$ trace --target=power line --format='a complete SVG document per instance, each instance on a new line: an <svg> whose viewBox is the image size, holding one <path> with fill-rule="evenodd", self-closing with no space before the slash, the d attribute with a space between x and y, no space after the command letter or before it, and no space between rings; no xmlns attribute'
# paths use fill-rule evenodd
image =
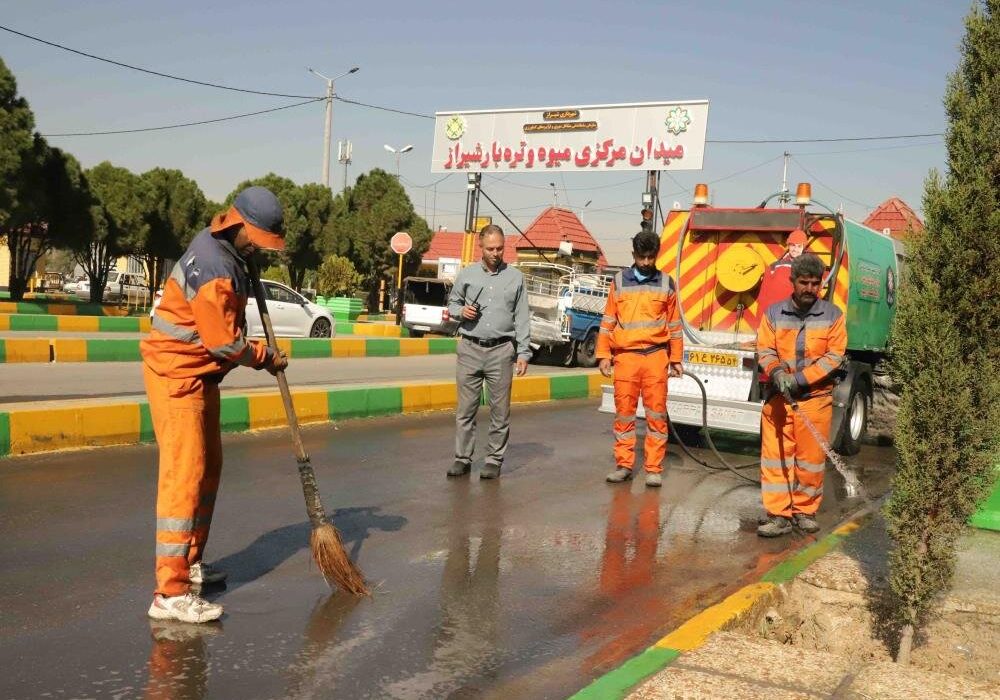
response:
<svg viewBox="0 0 1000 700"><path fill-rule="evenodd" d="M847 142L862 141L872 141L942 136L943 132L933 133L892 135L857 137L820 138L776 139L707 139L705 143L748 144L789 143Z"/></svg>
<svg viewBox="0 0 1000 700"><path fill-rule="evenodd" d="M244 93L268 96L302 99L312 99L312 96L297 95L240 88L182 77L145 68L102 57L47 40L0 25L1 30L56 48L92 59L125 68L160 77L213 88Z"/></svg>
<svg viewBox="0 0 1000 700"><path fill-rule="evenodd" d="M883 146L868 148L849 149L833 151L820 151L793 153L792 155L806 156L827 155L834 155L856 153L875 151L894 150L932 146L937 146L941 145L941 140L915 144L908 144L889 146Z"/></svg>
<svg viewBox="0 0 1000 700"><path fill-rule="evenodd" d="M345 98L335 95L334 99L345 103L383 111L434 120L435 116L404 110L395 108L376 105L371 104Z"/></svg>
<svg viewBox="0 0 1000 700"><path fill-rule="evenodd" d="M47 138L61 137L94 136L159 131L229 121L289 109L326 100L324 96L320 98L312 98L306 101L269 109L217 118L192 122L151 127L120 130L84 132L74 132L47 134L40 134Z"/></svg>
<svg viewBox="0 0 1000 700"><path fill-rule="evenodd" d="M864 203L846 196L826 184L818 178L807 168L803 165L799 159L793 156L792 158L801 169L814 181L840 198L871 210L875 208L873 204Z"/></svg>

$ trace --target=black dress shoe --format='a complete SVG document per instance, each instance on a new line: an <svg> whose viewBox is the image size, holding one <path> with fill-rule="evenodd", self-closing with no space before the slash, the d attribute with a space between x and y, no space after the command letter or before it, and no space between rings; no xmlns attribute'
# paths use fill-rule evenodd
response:
<svg viewBox="0 0 1000 700"><path fill-rule="evenodd" d="M479 474L480 479L495 479L500 476L501 466L502 465L486 463L480 471Z"/></svg>
<svg viewBox="0 0 1000 700"><path fill-rule="evenodd" d="M471 470L471 464L456 460L451 468L448 469L447 474L448 477L456 477L468 474Z"/></svg>

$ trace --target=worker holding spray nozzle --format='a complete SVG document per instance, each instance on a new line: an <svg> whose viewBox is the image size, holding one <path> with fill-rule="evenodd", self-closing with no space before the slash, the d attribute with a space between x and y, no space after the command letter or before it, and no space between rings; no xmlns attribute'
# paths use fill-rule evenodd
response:
<svg viewBox="0 0 1000 700"><path fill-rule="evenodd" d="M761 481L762 501L768 519L756 529L761 537L776 537L792 532L793 524L809 534L820 529L814 517L821 504L826 457L823 448L806 424L809 420L824 439L828 441L832 415L832 392L836 374L844 365L847 340L845 320L841 310L831 303L819 298L825 266L815 254L805 253L794 259L791 268L792 293L790 297L769 306L764 312L758 329L757 350L761 370L769 379L771 391L762 411L761 436ZM798 407L793 411L793 400Z"/></svg>

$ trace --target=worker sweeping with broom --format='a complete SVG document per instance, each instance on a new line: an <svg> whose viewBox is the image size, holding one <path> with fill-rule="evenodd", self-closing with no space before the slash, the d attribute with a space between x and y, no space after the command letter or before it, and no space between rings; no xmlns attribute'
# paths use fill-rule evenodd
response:
<svg viewBox="0 0 1000 700"><path fill-rule="evenodd" d="M284 394L288 390L283 374L288 359L276 349L263 295L258 293L258 305L269 336L269 346L243 337L242 329L248 296L261 291L259 280L247 273L256 249L280 250L284 249L283 212L277 197L267 189L254 186L239 192L229 210L214 217L210 225L196 236L173 269L153 319L150 335L141 342L144 378L154 430L159 447L159 471L156 514L156 589L148 616L199 624L220 618L223 606L204 600L192 590L192 585L222 582L227 574L213 569L203 561L222 467L219 384L227 373L238 365L267 370L278 377ZM330 560L328 543L332 529L336 563L356 574L334 530L321 513L313 524L313 549L317 559ZM322 510L308 457L302 457L299 469L304 481L311 518ZM337 578L321 562L321 568L329 580ZM289 417L298 435L293 413ZM322 545L315 544L320 530Z"/></svg>

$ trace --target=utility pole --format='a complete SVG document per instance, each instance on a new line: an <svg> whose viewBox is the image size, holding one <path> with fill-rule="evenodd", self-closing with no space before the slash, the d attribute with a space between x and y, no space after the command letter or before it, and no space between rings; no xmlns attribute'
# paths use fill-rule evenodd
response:
<svg viewBox="0 0 1000 700"><path fill-rule="evenodd" d="M329 187L330 175L330 156L332 132L333 101L335 94L335 80L357 72L360 68L356 66L348 71L334 78L330 78L308 67L309 72L326 81L326 101L324 135L323 157L322 184Z"/></svg>

